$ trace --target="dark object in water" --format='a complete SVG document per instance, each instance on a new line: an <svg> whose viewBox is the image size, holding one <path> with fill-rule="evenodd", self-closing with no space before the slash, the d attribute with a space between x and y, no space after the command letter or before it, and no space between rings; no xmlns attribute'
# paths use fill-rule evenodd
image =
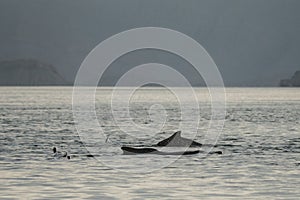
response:
<svg viewBox="0 0 300 200"><path fill-rule="evenodd" d="M57 148L55 147L53 147L52 151L53 149L53 156L58 159L61 158L67 158L68 160L72 157L66 152L61 152L57 151Z"/></svg>
<svg viewBox="0 0 300 200"><path fill-rule="evenodd" d="M198 150L192 151L188 151L170 152L163 152L156 150L158 149L150 148L143 148L125 147L121 147L122 151L123 149L123 154L126 155L144 154L149 154L166 155L186 155L197 154L201 152Z"/></svg>
<svg viewBox="0 0 300 200"><path fill-rule="evenodd" d="M181 131L178 131L174 133L174 134L167 138L159 142L155 145L153 146L159 146L159 147L163 146L174 147L201 147L202 145L202 144L187 138L181 137Z"/></svg>
<svg viewBox="0 0 300 200"><path fill-rule="evenodd" d="M221 151L214 151L212 152L208 153L210 154L223 154L223 152Z"/></svg>
<svg viewBox="0 0 300 200"><path fill-rule="evenodd" d="M202 145L203 144L197 142L190 139L185 138L181 137L181 131L177 131L169 137L163 140L152 146L153 147L201 147ZM121 147L122 151L123 149L123 154L127 155L138 154L149 154L168 155L187 155L196 154L200 153L200 150L188 151L168 152L163 152L158 150L154 148L144 148L126 147Z"/></svg>

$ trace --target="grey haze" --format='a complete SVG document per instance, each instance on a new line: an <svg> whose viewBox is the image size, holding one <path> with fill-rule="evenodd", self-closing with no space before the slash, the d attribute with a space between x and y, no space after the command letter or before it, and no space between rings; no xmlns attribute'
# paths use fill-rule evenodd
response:
<svg viewBox="0 0 300 200"><path fill-rule="evenodd" d="M97 44L114 34L132 28L148 26L155 26L168 28L180 31L192 37L205 47L217 64L227 86L276 86L281 78L289 78L300 66L300 0L189 0L185 1L179 0L127 0L123 1L111 0L107 1L91 0L0 0L0 60L29 59L36 59L53 65L61 75L72 82L81 63L85 57ZM197 85L198 77L188 63L171 54L150 50L134 52L117 60L110 68L107 76L103 77L103 84L109 85L123 73L132 67L146 62L158 62L172 66L180 71Z"/></svg>

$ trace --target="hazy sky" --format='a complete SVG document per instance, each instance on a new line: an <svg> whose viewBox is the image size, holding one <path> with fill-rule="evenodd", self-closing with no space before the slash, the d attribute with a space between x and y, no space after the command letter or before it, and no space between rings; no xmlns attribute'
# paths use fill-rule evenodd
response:
<svg viewBox="0 0 300 200"><path fill-rule="evenodd" d="M73 79L83 59L97 44L110 36L119 32L136 27L155 26L174 29L189 35L203 45L215 61L223 77L226 86L245 86L258 85L263 86L276 85L281 78L287 78L300 68L300 0L197 0L193 1L173 0L109 0L105 1L97 0L0 0L0 60L7 60L19 58L34 58L54 65L61 74L69 80ZM190 66L179 58L173 55L156 51L140 51L124 56L111 66L111 74L116 77L133 66L149 62L158 62L169 65L183 72L192 79L196 79ZM108 82L111 77L106 77Z"/></svg>

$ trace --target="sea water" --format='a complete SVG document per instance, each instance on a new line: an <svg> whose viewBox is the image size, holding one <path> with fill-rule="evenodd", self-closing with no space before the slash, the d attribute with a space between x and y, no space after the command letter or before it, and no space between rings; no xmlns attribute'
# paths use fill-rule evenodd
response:
<svg viewBox="0 0 300 200"><path fill-rule="evenodd" d="M110 96L112 88L97 88L95 106L99 124L106 138L106 148L93 157L78 134L72 110L72 87L0 87L0 95L0 199L61 199L65 198L80 199L194 199L300 199L300 89L294 88L226 88L226 112L223 130L213 150L221 150L223 154L181 156L166 165L157 168L164 160L174 158L170 156L139 155L133 156L123 155L119 147L123 145L151 145L169 136L179 128L180 118L180 104L175 97L170 91L162 88L140 88L130 100L130 119L136 124L152 125L151 115L164 113L167 117L162 130L149 135L137 131L126 121L117 123L111 111ZM182 132L183 136L189 137L189 133L196 128L198 132L194 139L200 142L208 129L211 116L210 96L206 88L194 88L200 107L200 112L190 113L191 118L199 118L199 127L187 126ZM71 156L71 160L55 158L52 152L54 145L61 151L67 151ZM129 164L134 164L136 168L142 170L133 171ZM153 169L150 173L141 173L143 169ZM99 145L103 145L103 141L99 141Z"/></svg>

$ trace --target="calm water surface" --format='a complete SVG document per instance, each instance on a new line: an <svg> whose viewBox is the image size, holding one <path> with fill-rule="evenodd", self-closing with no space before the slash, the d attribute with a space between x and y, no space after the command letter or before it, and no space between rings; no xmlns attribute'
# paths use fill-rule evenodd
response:
<svg viewBox="0 0 300 200"><path fill-rule="evenodd" d="M74 123L72 111L72 87L0 87L0 122L0 193L1 199L60 199L64 198L81 199L158 199L242 199L300 199L300 89L292 88L227 88L227 114L224 128L215 148L223 151L223 155L211 155L204 158L200 155L183 156L175 162L163 168L147 174L133 173L126 167L128 163L133 163L142 168L146 166L150 167L170 157L158 156L129 156L121 155L119 145L129 145L152 144L168 136L177 129L180 121L180 110L175 97L167 90L156 88L145 88L136 92L130 105L131 116L136 123L145 124L151 124L148 111L152 104L161 104L150 111L154 114L163 107L166 111L168 116L164 129L165 133L159 133L151 135L141 135L122 123L132 133L129 135L122 132L111 116L109 100L110 88L98 89L96 97L96 106L99 122L105 132L109 137L108 142L113 146L95 158L87 157L88 152L78 136ZM210 110L209 95L205 89L199 88L197 94L201 108L200 123L196 140L201 141L210 121ZM53 158L52 151L53 145L64 151L68 151L71 156L70 160ZM189 128L182 133L188 137ZM101 162L102 155L106 162Z"/></svg>

